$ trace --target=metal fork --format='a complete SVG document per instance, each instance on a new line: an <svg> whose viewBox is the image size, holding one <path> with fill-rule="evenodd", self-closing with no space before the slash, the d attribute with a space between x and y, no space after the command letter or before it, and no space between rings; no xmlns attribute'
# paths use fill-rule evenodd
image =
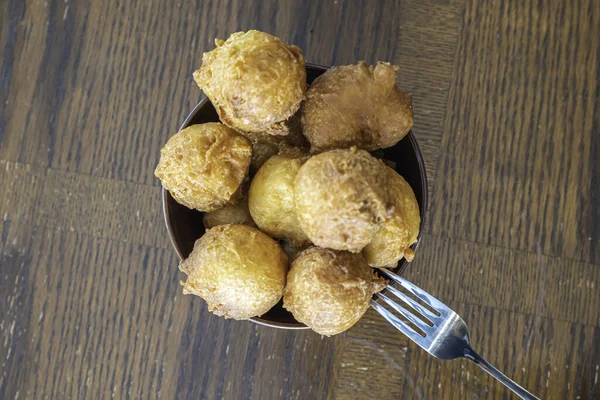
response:
<svg viewBox="0 0 600 400"><path fill-rule="evenodd" d="M424 333L424 336L412 327L372 299L371 306L383 316L390 323L433 356L442 359L453 359L461 357L467 358L475 363L482 369L523 399L539 399L502 373L476 353L470 346L469 332L467 326L460 316L444 304L412 283L384 268L379 269L392 280L433 309L432 311L393 286L388 285L387 289L412 309L396 303L387 296L378 292L376 296L413 324ZM429 324L422 320L428 320Z"/></svg>

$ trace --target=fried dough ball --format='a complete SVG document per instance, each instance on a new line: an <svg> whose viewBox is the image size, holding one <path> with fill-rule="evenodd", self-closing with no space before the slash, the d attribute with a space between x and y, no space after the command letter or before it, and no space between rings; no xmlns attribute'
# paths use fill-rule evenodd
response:
<svg viewBox="0 0 600 400"><path fill-rule="evenodd" d="M393 210L388 204L387 178L383 163L365 151L352 148L333 150L311 157L301 168L296 176L294 194L296 214L301 227L311 241L316 245L338 250L345 250L356 253L361 251L363 247L370 243L384 221Z"/></svg>
<svg viewBox="0 0 600 400"><path fill-rule="evenodd" d="M256 226L250 214L248 206L248 200L247 195L243 197L233 205L228 205L216 211L204 213L203 218L203 222L206 230L219 225L234 224L241 224L255 227Z"/></svg>
<svg viewBox="0 0 600 400"><path fill-rule="evenodd" d="M177 202L189 208L201 211L214 211L235 202L240 186L248 174L252 150L249 141L230 128L220 123L204 123L190 126L172 136L161 150L161 156L155 174Z"/></svg>
<svg viewBox="0 0 600 400"><path fill-rule="evenodd" d="M402 139L409 131L413 122L412 97L410 93L399 91L395 84L398 67L379 61L376 66L369 66L362 60L356 65L340 66L332 68L316 79L307 92L307 99L303 107L302 120L304 134L311 144L311 151L319 152L335 148L346 148L354 146L371 151L392 146Z"/></svg>
<svg viewBox="0 0 600 400"><path fill-rule="evenodd" d="M388 177L388 188L390 195L390 200L394 207L394 212L391 217L386 220L371 242L363 250L363 255L371 267L395 267L403 256L409 263L414 257L414 251L409 247L416 242L419 234L421 220L419 206L411 186L393 168L385 166Z"/></svg>
<svg viewBox="0 0 600 400"><path fill-rule="evenodd" d="M369 306L370 300L373 294L382 290L386 285L386 281L376 275L360 254L355 254L316 247L312 247L300 253L293 263L287 277L287 283L284 293L283 306L292 313L295 319L307 325L317 333L328 336L343 332L353 326L364 314Z"/></svg>
<svg viewBox="0 0 600 400"><path fill-rule="evenodd" d="M287 268L287 258L280 246L270 237L256 229L245 225L220 225L209 230L195 243L193 251L187 259L181 262L179 267L187 276L186 282L182 282L184 294L193 294L203 298L207 303L209 311L217 315L240 320L264 314L272 308L281 298L286 281Z"/></svg>
<svg viewBox="0 0 600 400"><path fill-rule="evenodd" d="M239 131L280 135L288 135L289 127L286 122L299 108L300 104L305 97L306 87L306 74L304 57L300 48L296 46L288 46L276 37L260 31L252 30L247 32L238 32L231 35L226 41L215 40L217 48L203 55L202 66L193 75L195 81L211 101L217 111L222 122Z"/></svg>
<svg viewBox="0 0 600 400"><path fill-rule="evenodd" d="M248 199L250 214L260 229L273 237L281 239L287 239L294 243L299 244L307 243L308 239L298 222L294 208L294 184L296 176L305 159L279 156L273 156L261 167L252 180L250 187Z"/></svg>

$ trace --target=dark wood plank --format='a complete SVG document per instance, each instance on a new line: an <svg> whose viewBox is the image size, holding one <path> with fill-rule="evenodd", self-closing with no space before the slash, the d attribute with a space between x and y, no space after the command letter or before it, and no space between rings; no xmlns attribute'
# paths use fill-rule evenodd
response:
<svg viewBox="0 0 600 400"><path fill-rule="evenodd" d="M542 2L469 2L465 9L464 24L458 48L454 80L448 100L441 157L435 195L432 205L432 232L438 235L561 256L600 264L600 229L598 211L600 183L599 92L600 9L594 1L555 1L547 4Z"/></svg>
<svg viewBox="0 0 600 400"><path fill-rule="evenodd" d="M600 385L598 381L598 371L600 328L534 317L482 306L451 302L454 309L463 316L470 328L472 344L476 350L499 368L544 399L594 399L600 397ZM337 398L368 399L496 399L513 398L507 389L467 360L444 361L433 358L396 330L375 312L371 310L348 334L340 366L339 384L336 390Z"/></svg>
<svg viewBox="0 0 600 400"><path fill-rule="evenodd" d="M3 311L0 328L6 335L1 355L4 363L0 392L3 398L14 398L19 393L26 398L105 398L109 397L160 398L254 398L307 395L311 398L325 397L333 388L329 373L338 362L340 337L325 340L310 331L299 332L274 330L245 322L227 321L208 313L205 304L198 298L181 294L173 251L96 238L86 235L39 230L33 236L7 222L3 225L2 260L12 274L2 278Z"/></svg>
<svg viewBox="0 0 600 400"><path fill-rule="evenodd" d="M478 244L470 242L425 235L420 246L417 256L406 272L407 278L444 300L475 304L557 320L579 323L600 327L600 313L591 311L590 305L600 305L600 268L595 265L563 258L551 257L545 255Z"/></svg>
<svg viewBox="0 0 600 400"><path fill-rule="evenodd" d="M158 158L159 149L176 130L201 95L190 75L200 65L202 53L214 47L214 37L226 38L231 32L250 29L265 30L302 46L308 61L322 64L351 63L363 58L371 61L392 59L396 42L396 1L378 0L374 2L316 2L311 8L299 2L249 1L163 2L101 2L83 1L75 3L52 1L41 7L28 0L21 17L21 0L11 1L7 18L20 21L7 26L7 39L14 38L16 50L9 72L3 74L8 102L2 122L3 134L0 158L100 176L157 185L152 173Z"/></svg>
<svg viewBox="0 0 600 400"><path fill-rule="evenodd" d="M93 398L108 397L113 393L119 394L149 392L156 393L160 388L166 354L174 351L175 341L169 341L166 334L169 329L181 330L182 321L173 317L173 305L177 297L172 294L178 285L176 276L155 267L173 265L174 258L171 252L128 245L71 234L62 234L39 231L32 239L31 246L34 250L30 260L26 286L30 291L28 321L21 329L26 336L21 350L25 353L24 362L16 368L24 382L8 381L5 396L12 398L19 390L26 398L63 397L82 398L88 396ZM151 331L162 331L164 335L150 336Z"/></svg>
<svg viewBox="0 0 600 400"><path fill-rule="evenodd" d="M0 346L0 398L11 398L16 396L16 392L24 385L27 378L22 372L22 367L29 362L27 351L28 344L28 326L33 304L31 300L34 290L28 279L29 273L34 267L31 263L33 250L31 238L32 230L26 225L0 220Z"/></svg>

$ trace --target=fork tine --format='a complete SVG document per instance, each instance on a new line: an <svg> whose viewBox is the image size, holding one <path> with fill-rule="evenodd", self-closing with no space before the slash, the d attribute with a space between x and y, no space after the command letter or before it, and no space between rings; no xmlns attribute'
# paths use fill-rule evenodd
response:
<svg viewBox="0 0 600 400"><path fill-rule="evenodd" d="M433 323L439 322L440 317L425 307L421 306L418 302L408 296L394 287L389 284L386 289L388 290L401 300L406 303L417 312L424 316Z"/></svg>
<svg viewBox="0 0 600 400"><path fill-rule="evenodd" d="M403 278L397 275L385 268L380 268L380 270L391 279L400 284L404 288L410 291L414 295L423 301L442 314L446 314L446 313L451 311L446 305L434 297L430 295L420 288Z"/></svg>
<svg viewBox="0 0 600 400"><path fill-rule="evenodd" d="M393 301L382 293L377 293L376 295L405 318L407 319L420 329L426 334L431 333L431 326L425 323L425 322L418 318L411 312L402 306Z"/></svg>
<svg viewBox="0 0 600 400"><path fill-rule="evenodd" d="M371 300L371 306L378 312L390 323L416 343L422 347L421 342L422 336L414 330L408 325L387 310L381 305L376 302L375 300Z"/></svg>

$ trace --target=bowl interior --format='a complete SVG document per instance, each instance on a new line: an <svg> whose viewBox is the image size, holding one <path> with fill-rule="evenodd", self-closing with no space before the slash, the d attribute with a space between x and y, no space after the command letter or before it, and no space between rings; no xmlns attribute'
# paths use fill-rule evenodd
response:
<svg viewBox="0 0 600 400"><path fill-rule="evenodd" d="M406 137L393 147L377 151L373 154L382 159L404 177L413 189L421 211L421 232L423 227L427 201L427 181L421 152L411 131ZM176 202L168 192L163 189L163 210L166 224L171 241L180 259L186 259L191 252L195 241L203 235L205 231L202 219L203 213L188 208ZM282 301L261 317L257 317L250 319L254 322L274 327L292 329L303 329L307 326L296 321L290 313L282 307ZM219 122L219 118L211 102L204 98L194 109L183 123L181 129L191 125L209 122ZM307 64L307 80L309 84L320 75L326 71L326 67ZM403 259L394 271L401 274L408 265ZM419 238L412 247L415 251L422 237L419 233Z"/></svg>

